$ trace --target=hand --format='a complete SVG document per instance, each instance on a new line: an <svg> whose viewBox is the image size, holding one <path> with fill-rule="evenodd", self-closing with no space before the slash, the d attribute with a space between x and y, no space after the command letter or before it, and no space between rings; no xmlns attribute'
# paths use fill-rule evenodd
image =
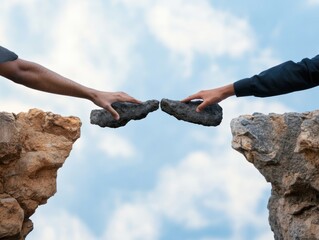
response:
<svg viewBox="0 0 319 240"><path fill-rule="evenodd" d="M110 112L114 119L119 120L120 118L119 114L114 109L111 104L115 102L125 102L140 103L142 102L134 98L123 92L107 92L97 91L97 89L93 95L92 102Z"/></svg>
<svg viewBox="0 0 319 240"><path fill-rule="evenodd" d="M206 107L213 104L220 102L228 97L233 95L235 94L233 84L231 84L222 87L208 90L203 90L186 98L181 101L184 102L188 102L195 99L202 99L203 101L196 109L197 113L201 111Z"/></svg>

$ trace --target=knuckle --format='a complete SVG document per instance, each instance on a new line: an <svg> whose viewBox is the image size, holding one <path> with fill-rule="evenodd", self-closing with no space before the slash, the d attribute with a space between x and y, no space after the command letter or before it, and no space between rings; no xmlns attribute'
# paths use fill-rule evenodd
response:
<svg viewBox="0 0 319 240"><path fill-rule="evenodd" d="M116 97L120 99L121 98L126 97L126 94L123 92L117 92L116 95Z"/></svg>

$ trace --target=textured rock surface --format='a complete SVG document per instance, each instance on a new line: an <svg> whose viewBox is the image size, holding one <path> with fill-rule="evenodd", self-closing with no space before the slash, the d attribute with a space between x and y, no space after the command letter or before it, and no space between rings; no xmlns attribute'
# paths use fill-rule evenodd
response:
<svg viewBox="0 0 319 240"><path fill-rule="evenodd" d="M275 239L291 239L310 240L319 239L319 131L319 111L315 111L301 114L297 113L288 113L281 115L272 114L268 115L256 114L249 116L242 116L232 121L231 126L233 136L233 140L232 144L233 148L244 154L247 160L252 163L272 186L272 193L268 204L269 214L269 222L274 233Z"/></svg>
<svg viewBox="0 0 319 240"><path fill-rule="evenodd" d="M81 123L79 119L74 117L62 117L58 115L50 113L46 113L36 109L32 109L27 113L21 113L17 115L9 113L0 112L0 239L17 240L25 239L26 235L33 229L32 221L29 219L39 205L46 203L47 199L54 195L56 191L56 183L57 171L63 164L70 152L73 144L80 135L80 129Z"/></svg>
<svg viewBox="0 0 319 240"><path fill-rule="evenodd" d="M214 104L207 107L202 111L200 113L196 112L196 107L203 101L192 101L187 103L183 103L179 101L177 101L166 99L161 99L161 110L175 117L179 120L181 120L189 122L206 126L217 126L221 123L222 119L222 108L218 104Z"/></svg>
<svg viewBox="0 0 319 240"><path fill-rule="evenodd" d="M102 109L96 110L91 110L90 120L91 124L99 125L101 127L105 127L116 128L124 126L131 120L139 120L144 118L151 112L156 111L159 107L159 101L155 100L150 100L139 104L131 103L127 103L117 102L112 104L113 108L118 112L120 116L120 120L115 120L109 112Z"/></svg>

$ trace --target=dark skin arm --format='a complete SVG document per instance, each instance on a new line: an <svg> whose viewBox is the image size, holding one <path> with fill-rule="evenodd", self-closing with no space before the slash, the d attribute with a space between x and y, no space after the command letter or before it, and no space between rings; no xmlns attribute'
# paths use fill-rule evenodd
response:
<svg viewBox="0 0 319 240"><path fill-rule="evenodd" d="M3 63L0 64L0 75L16 83L21 84L27 87L46 92L63 95L87 99L91 101L98 106L101 107L110 112L115 119L119 120L119 115L113 108L111 104L115 102L125 102L140 103L140 101L123 92L105 92L90 88L82 85L62 76L38 64L20 59Z"/></svg>
<svg viewBox="0 0 319 240"><path fill-rule="evenodd" d="M235 95L235 92L233 84L229 84L218 88L207 90L203 90L188 97L182 100L182 102L188 102L195 99L201 99L204 101L197 107L196 111L199 112L209 105L221 102L223 100L231 96Z"/></svg>

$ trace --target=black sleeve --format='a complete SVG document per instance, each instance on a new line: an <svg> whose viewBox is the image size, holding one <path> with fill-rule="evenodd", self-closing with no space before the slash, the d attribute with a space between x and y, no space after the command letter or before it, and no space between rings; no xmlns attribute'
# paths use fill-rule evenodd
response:
<svg viewBox="0 0 319 240"><path fill-rule="evenodd" d="M305 58L300 62L296 63L291 61L286 62L262 72L258 75L240 80L234 83L235 93L237 97L245 96L249 96L266 97L284 94L292 92L306 89L314 87L319 85L319 54L317 56L311 59Z"/></svg>
<svg viewBox="0 0 319 240"><path fill-rule="evenodd" d="M3 63L9 61L13 61L17 59L19 57L13 52L12 52L5 48L1 46L0 47L0 63Z"/></svg>

